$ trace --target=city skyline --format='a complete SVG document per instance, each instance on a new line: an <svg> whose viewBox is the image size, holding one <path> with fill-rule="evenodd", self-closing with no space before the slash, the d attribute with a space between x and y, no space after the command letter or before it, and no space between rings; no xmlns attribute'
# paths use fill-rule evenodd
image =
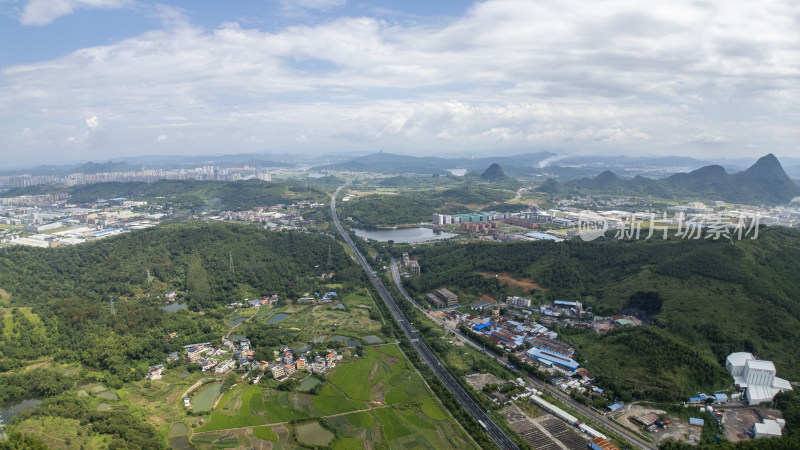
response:
<svg viewBox="0 0 800 450"><path fill-rule="evenodd" d="M678 1L663 6L624 1L602 4L576 1L567 6L536 2L491 1L439 3L376 1L367 4L337 0L313 0L224 5L208 1L158 3L128 0L33 0L0 2L0 39L9 44L0 53L0 142L7 165L96 161L155 154L305 153L310 154L393 152L408 154L511 154L555 148L574 154L685 155L699 158L792 156L800 143L798 93L800 7L788 1L762 2L756 10L740 1L711 4Z"/></svg>

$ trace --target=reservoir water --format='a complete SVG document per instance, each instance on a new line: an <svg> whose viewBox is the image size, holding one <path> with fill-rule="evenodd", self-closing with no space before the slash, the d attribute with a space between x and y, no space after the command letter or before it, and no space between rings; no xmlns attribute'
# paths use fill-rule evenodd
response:
<svg viewBox="0 0 800 450"><path fill-rule="evenodd" d="M420 242L450 238L456 236L456 234L435 230L430 228L416 227L414 228L402 228L386 230L372 230L354 229L355 234L359 237L384 242L391 240L398 243L405 243Z"/></svg>
<svg viewBox="0 0 800 450"><path fill-rule="evenodd" d="M0 410L0 424L8 424L10 421L10 419L18 414L23 410L35 407L42 403L42 399L27 399L12 405L7 405L4 409Z"/></svg>

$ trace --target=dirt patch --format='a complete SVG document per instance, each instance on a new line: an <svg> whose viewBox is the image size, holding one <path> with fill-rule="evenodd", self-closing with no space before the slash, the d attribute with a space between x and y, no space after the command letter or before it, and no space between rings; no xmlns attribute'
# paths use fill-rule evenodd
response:
<svg viewBox="0 0 800 450"><path fill-rule="evenodd" d="M505 272L501 273L481 272L480 274L485 278L497 278L502 287L507 285L516 286L523 288L527 293L535 290L543 292L546 292L546 290L529 278L521 277L523 278L516 278Z"/></svg>
<svg viewBox="0 0 800 450"><path fill-rule="evenodd" d="M754 439L744 430L752 430L753 424L759 423L764 419L772 419L781 418L783 414L778 410L763 408L749 408L745 409L735 408L726 410L723 414L723 419L725 426L725 436L729 441L734 442Z"/></svg>
<svg viewBox="0 0 800 450"><path fill-rule="evenodd" d="M10 295L4 289L0 289L0 299L4 300L10 298Z"/></svg>
<svg viewBox="0 0 800 450"><path fill-rule="evenodd" d="M479 301L487 302L496 304L497 302L495 299L488 294L483 294L479 299Z"/></svg>
<svg viewBox="0 0 800 450"><path fill-rule="evenodd" d="M502 385L504 381L492 374L479 374L474 376L470 376L466 378L467 382L476 390L481 391L485 385L490 384Z"/></svg>

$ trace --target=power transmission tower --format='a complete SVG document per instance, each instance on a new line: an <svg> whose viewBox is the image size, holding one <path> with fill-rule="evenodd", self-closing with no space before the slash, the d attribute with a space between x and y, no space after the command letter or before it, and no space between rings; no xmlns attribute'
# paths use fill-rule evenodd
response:
<svg viewBox="0 0 800 450"><path fill-rule="evenodd" d="M232 257L232 252L229 252L229 269L230 273L234 273L234 269Z"/></svg>
<svg viewBox="0 0 800 450"><path fill-rule="evenodd" d="M114 305L114 301L113 297L110 296L109 298L110 300L110 307L111 315L115 315L116 314Z"/></svg>
<svg viewBox="0 0 800 450"><path fill-rule="evenodd" d="M329 243L328 250L328 269L330 270L332 266L332 263L331 248Z"/></svg>

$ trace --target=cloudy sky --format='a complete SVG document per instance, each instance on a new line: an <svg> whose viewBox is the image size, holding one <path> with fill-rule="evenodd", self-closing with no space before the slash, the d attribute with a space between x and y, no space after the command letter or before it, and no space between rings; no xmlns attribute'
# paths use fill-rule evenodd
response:
<svg viewBox="0 0 800 450"><path fill-rule="evenodd" d="M633 0L424 1L420 0L252 0L248 1L190 0L157 3L146 0L0 0L0 152L7 164L100 160L146 154L214 154L247 152L314 153L394 151L412 154L508 153L547 148L577 153L690 155L700 157L760 156L771 151L779 156L800 156L800 2L793 0L675 0L656 2Z"/></svg>

